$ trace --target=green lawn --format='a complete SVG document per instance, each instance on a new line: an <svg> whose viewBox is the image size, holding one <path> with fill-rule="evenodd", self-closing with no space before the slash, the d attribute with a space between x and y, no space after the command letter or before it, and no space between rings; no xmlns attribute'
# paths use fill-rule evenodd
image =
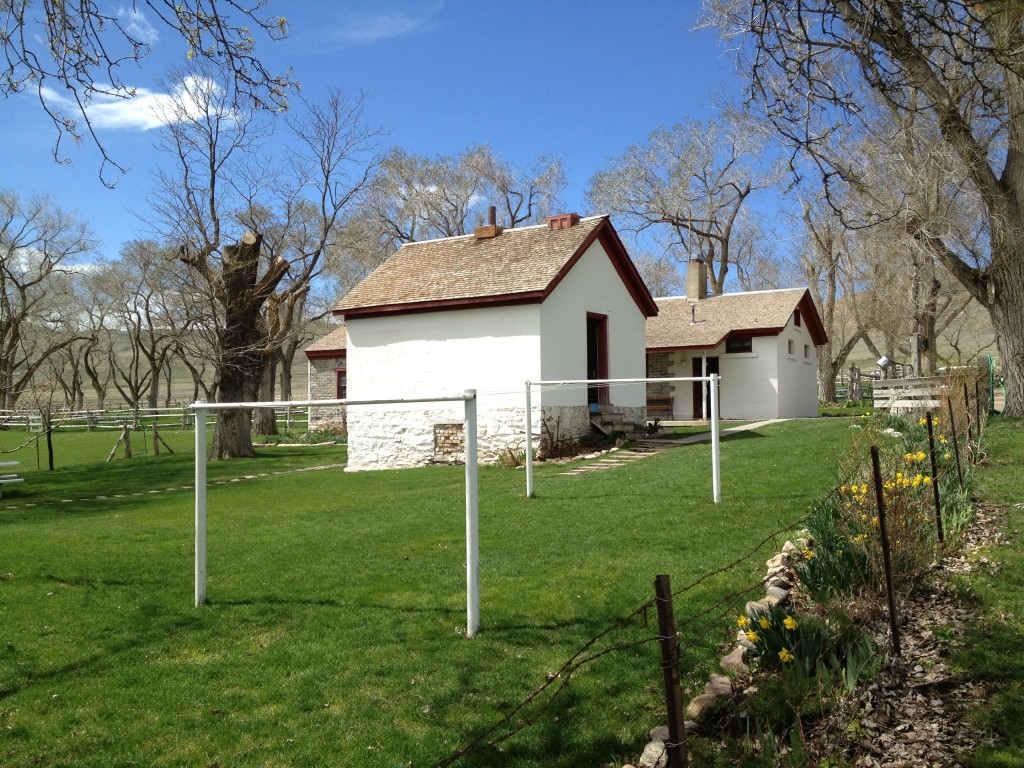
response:
<svg viewBox="0 0 1024 768"><path fill-rule="evenodd" d="M1024 420L991 418L985 435L985 447L989 458L978 471L978 492L985 502L1000 505L1005 515L1001 526L1007 537L1007 543L980 554L965 589L982 610L982 620L969 634L954 661L962 676L985 682L993 687L994 693L985 707L974 713L977 722L997 735L1001 742L996 748L979 748L969 764L978 768L991 766L1024 767L1024 633L1021 628L1024 620L1024 551L1019 540L1024 522ZM982 555L997 565L993 568L979 561Z"/></svg>
<svg viewBox="0 0 1024 768"><path fill-rule="evenodd" d="M480 479L481 634L465 639L464 471L459 466L370 473L291 470L344 462L345 448L260 448L258 458L209 465L208 606L193 608L193 509L191 433L161 432L176 454L104 461L117 436L110 433L60 433L55 441L56 472L36 469L34 446L13 454L26 481L7 490L0 504L0 763L6 766L430 766L507 714L588 641L651 598L654 575L669 573L677 590L741 558L771 532L794 523L835 483L833 457L846 444L847 419L779 423L722 441L722 505L712 505L708 444L676 447L622 468L569 477L559 465L543 465L536 472L537 499L527 500L523 470L483 468ZM648 730L664 718L653 611L649 627L636 618L594 647L628 646L578 670L565 689L533 725L498 747L471 754L460 766L587 768L637 757ZM745 598L731 594L756 585L781 538L737 566L676 598L676 621L686 625L684 675L702 686ZM0 450L11 450L27 435L0 431Z"/></svg>

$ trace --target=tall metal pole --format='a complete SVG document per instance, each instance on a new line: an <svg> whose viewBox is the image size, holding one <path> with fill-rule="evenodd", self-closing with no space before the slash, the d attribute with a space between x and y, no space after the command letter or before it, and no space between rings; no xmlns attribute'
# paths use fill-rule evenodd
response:
<svg viewBox="0 0 1024 768"><path fill-rule="evenodd" d="M466 390L464 433L465 457L467 574L467 637L475 636L480 627L479 564L478 486L477 425L477 403L476 390Z"/></svg>
<svg viewBox="0 0 1024 768"><path fill-rule="evenodd" d="M708 384L707 355L706 351L702 351L701 386L702 395L701 399L702 419L706 421L708 418L707 408L708 410Z"/></svg>
<svg viewBox="0 0 1024 768"><path fill-rule="evenodd" d="M526 466L527 488L526 492L527 498L533 498L534 494L533 463L532 428L532 383L527 379L525 386L525 397L526 413L525 417L526 429L526 439L525 460Z"/></svg>
<svg viewBox="0 0 1024 768"><path fill-rule="evenodd" d="M195 414L195 470L194 474L195 502L195 607L205 603L206 599L206 482L207 459L206 448L207 414L205 400L198 400L194 406Z"/></svg>
<svg viewBox="0 0 1024 768"><path fill-rule="evenodd" d="M718 408L719 386L719 374L712 374L710 390L712 449L713 500L716 504L720 503L721 497L720 445L720 437Z"/></svg>

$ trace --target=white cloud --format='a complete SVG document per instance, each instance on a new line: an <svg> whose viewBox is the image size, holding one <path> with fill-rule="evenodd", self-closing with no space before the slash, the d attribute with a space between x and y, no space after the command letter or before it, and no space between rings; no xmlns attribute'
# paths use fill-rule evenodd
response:
<svg viewBox="0 0 1024 768"><path fill-rule="evenodd" d="M136 8L122 7L117 9L117 17L122 27L129 36L141 43L148 45L154 45L159 39L158 30L152 25L143 13Z"/></svg>
<svg viewBox="0 0 1024 768"><path fill-rule="evenodd" d="M216 103L216 99L203 99L201 94L219 91L219 86L209 79L190 77L175 86L171 94L152 91L144 88L136 88L131 96L118 97L113 95L95 94L85 110L94 130L111 130L147 131L203 114L205 109L204 104ZM46 101L70 112L77 112L77 104L63 93L44 86L43 95Z"/></svg>
<svg viewBox="0 0 1024 768"><path fill-rule="evenodd" d="M434 18L445 5L441 0L415 12L400 10L379 12L374 14L350 15L344 18L333 28L325 31L325 37L333 43L345 45L367 45L412 34L419 31L432 28Z"/></svg>

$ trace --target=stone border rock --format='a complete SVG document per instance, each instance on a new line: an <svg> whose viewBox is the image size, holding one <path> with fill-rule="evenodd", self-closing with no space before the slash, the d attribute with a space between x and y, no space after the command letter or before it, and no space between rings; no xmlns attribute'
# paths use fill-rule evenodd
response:
<svg viewBox="0 0 1024 768"><path fill-rule="evenodd" d="M736 644L732 651L720 660L720 668L728 674L711 674L702 692L692 699L687 708L684 726L687 733L698 732L721 706L722 702L733 695L733 678L743 678L749 675L750 671L745 659L746 652L755 648L742 630L738 630L736 638ZM769 611L772 607L788 605L792 598L792 591L798 582L794 566L802 559L802 552L808 545L807 538L799 538L795 541L786 541L780 553L766 561L767 575L761 580L765 587L765 596L759 600L746 602L745 615L752 620ZM665 768L668 763L666 743L669 737L668 726L660 725L650 731L650 740L643 752L636 767L628 764L622 768Z"/></svg>

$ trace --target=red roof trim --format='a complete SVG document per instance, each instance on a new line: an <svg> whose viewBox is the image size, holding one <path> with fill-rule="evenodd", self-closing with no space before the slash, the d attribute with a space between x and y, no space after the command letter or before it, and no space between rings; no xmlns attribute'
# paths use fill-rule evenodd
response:
<svg viewBox="0 0 1024 768"><path fill-rule="evenodd" d="M802 317L813 342L816 347L821 346L828 343L828 337L823 325L821 318L809 290L805 290L798 303L796 309L800 310Z"/></svg>
<svg viewBox="0 0 1024 768"><path fill-rule="evenodd" d="M777 336L782 332L783 328L760 328L758 329L735 329L728 332L719 338L717 342L707 345L696 344L690 345L680 345L664 347L647 347L646 352L666 352L696 350L713 350L729 339L738 338L749 338L767 336Z"/></svg>
<svg viewBox="0 0 1024 768"><path fill-rule="evenodd" d="M382 305L339 311L334 314L344 317L346 321L353 318L365 318L467 309L540 303L546 298L546 293L539 291L530 292L458 299L411 302L402 304Z"/></svg>
<svg viewBox="0 0 1024 768"><path fill-rule="evenodd" d="M344 348L336 348L338 349L316 350L306 350L305 352L306 358L310 360L347 358L347 350Z"/></svg>
<svg viewBox="0 0 1024 768"><path fill-rule="evenodd" d="M658 307L631 260L625 248L607 217L600 223L588 236L547 287L544 293L544 298L551 294L561 281L582 257L595 240L599 240L622 282L645 318L658 315Z"/></svg>

